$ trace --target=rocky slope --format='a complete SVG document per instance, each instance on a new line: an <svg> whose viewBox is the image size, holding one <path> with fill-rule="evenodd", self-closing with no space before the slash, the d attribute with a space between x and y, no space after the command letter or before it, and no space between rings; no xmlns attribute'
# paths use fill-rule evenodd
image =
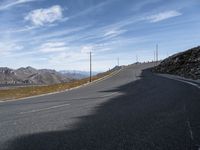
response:
<svg viewBox="0 0 200 150"><path fill-rule="evenodd" d="M53 84L58 83L71 81L73 78L65 76L64 77L61 73L54 71L56 70L42 69L38 70L34 68L30 67L16 69L16 70L5 67L1 67L0 70L0 84L34 84L38 85L47 84Z"/></svg>
<svg viewBox="0 0 200 150"><path fill-rule="evenodd" d="M187 50L187 51L176 54L162 61L158 66L154 68L154 71L161 73L165 73L177 75L188 78L196 79L200 79L200 46L194 48Z"/></svg>

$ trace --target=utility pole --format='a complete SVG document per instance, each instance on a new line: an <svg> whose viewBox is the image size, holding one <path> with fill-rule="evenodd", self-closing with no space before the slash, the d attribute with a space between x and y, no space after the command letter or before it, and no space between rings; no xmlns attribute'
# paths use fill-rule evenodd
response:
<svg viewBox="0 0 200 150"><path fill-rule="evenodd" d="M158 63L158 44L156 44L156 63Z"/></svg>
<svg viewBox="0 0 200 150"><path fill-rule="evenodd" d="M92 52L90 50L90 83L92 80Z"/></svg>
<svg viewBox="0 0 200 150"><path fill-rule="evenodd" d="M138 56L136 54L136 63L138 63Z"/></svg>
<svg viewBox="0 0 200 150"><path fill-rule="evenodd" d="M117 59L117 64L119 67L119 56Z"/></svg>

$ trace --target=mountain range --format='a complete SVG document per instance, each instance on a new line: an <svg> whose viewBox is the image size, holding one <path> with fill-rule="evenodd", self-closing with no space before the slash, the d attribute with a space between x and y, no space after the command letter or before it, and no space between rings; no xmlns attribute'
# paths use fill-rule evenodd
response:
<svg viewBox="0 0 200 150"><path fill-rule="evenodd" d="M67 77L75 79L82 79L90 76L90 72L89 71L85 71L73 70L62 70L58 72L62 73L61 74ZM92 72L92 75L95 75L99 73L100 72Z"/></svg>
<svg viewBox="0 0 200 150"><path fill-rule="evenodd" d="M53 84L65 82L69 82L70 81L78 78L78 74L76 77L72 74L68 73L68 75L62 73L55 70L47 69L36 69L29 66L27 67L22 67L18 69L12 69L5 67L0 67L0 84L18 84L43 85Z"/></svg>

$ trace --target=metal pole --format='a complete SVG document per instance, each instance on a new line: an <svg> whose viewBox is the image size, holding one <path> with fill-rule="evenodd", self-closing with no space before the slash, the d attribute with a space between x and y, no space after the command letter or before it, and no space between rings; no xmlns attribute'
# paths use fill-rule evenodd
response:
<svg viewBox="0 0 200 150"><path fill-rule="evenodd" d="M138 55L136 55L136 63L138 63Z"/></svg>
<svg viewBox="0 0 200 150"><path fill-rule="evenodd" d="M117 61L118 67L119 65L119 59L118 57Z"/></svg>
<svg viewBox="0 0 200 150"><path fill-rule="evenodd" d="M156 62L158 62L158 43L156 46Z"/></svg>
<svg viewBox="0 0 200 150"><path fill-rule="evenodd" d="M155 54L155 50L154 53L154 57L153 61L155 62L156 61Z"/></svg>
<svg viewBox="0 0 200 150"><path fill-rule="evenodd" d="M90 83L92 80L92 60L91 51L90 54Z"/></svg>

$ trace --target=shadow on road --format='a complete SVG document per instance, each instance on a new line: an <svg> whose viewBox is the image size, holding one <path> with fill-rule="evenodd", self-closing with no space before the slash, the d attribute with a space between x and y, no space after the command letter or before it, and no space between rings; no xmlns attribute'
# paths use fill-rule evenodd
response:
<svg viewBox="0 0 200 150"><path fill-rule="evenodd" d="M175 82L171 80L156 76L149 72L149 69L142 72L141 79L110 91L101 91L104 92L114 92L112 91L123 93L123 95L111 99L100 106L96 107L94 113L87 116L81 117L79 123L75 125L75 128L61 131L56 131L26 135L17 138L9 141L9 147L5 150L146 150L150 149L155 150L172 150L176 149L185 150L191 149L191 142L187 126L185 120L184 101L191 100L189 96L186 93L190 90L183 87L182 83ZM193 91L194 95L198 91Z"/></svg>

